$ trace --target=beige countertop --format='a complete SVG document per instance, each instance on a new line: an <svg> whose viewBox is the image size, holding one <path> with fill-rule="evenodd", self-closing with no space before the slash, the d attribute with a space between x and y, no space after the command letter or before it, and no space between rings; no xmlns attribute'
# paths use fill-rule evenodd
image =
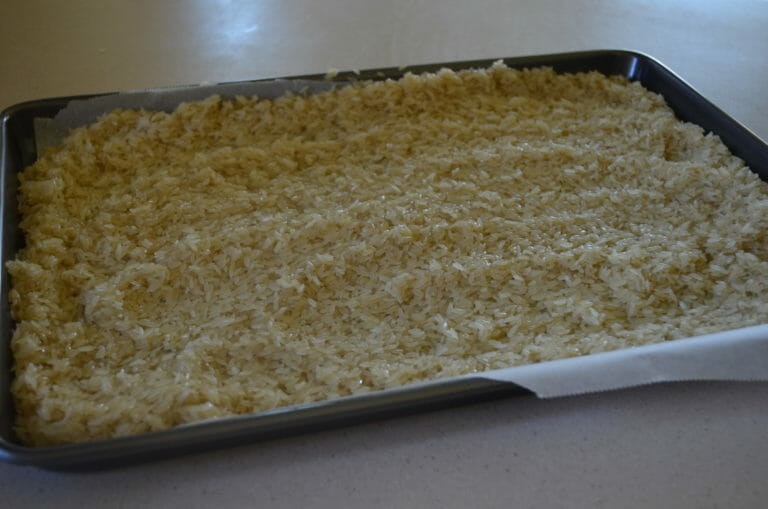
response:
<svg viewBox="0 0 768 509"><path fill-rule="evenodd" d="M247 506L500 507L763 507L768 496L768 382L674 384L545 401L520 397L363 425L94 474L60 474L0 463L0 505L4 507L202 507ZM768 0L692 1L416 1L293 0L240 2L207 0L78 1L6 0L0 4L0 108L35 98L200 83L408 64L607 48L635 49L658 58L718 106L763 138L768 137Z"/></svg>

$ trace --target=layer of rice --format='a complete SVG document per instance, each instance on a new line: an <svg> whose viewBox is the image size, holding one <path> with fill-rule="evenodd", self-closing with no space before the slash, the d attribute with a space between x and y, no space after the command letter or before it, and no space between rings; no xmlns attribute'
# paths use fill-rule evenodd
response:
<svg viewBox="0 0 768 509"><path fill-rule="evenodd" d="M72 135L21 174L21 209L27 246L8 267L13 278L12 311L18 324L12 341L18 433L28 445L49 445L106 438L166 428L203 419L245 414L445 377L686 337L768 321L767 187L713 136L677 120L660 97L622 79L596 74L558 75L547 69L515 71L498 64L488 70L440 73L357 85L308 97L211 99L180 105L175 112L115 111Z"/></svg>

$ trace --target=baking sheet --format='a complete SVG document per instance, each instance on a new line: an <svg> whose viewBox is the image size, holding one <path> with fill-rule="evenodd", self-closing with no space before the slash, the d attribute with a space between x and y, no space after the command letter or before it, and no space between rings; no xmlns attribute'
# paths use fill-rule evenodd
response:
<svg viewBox="0 0 768 509"><path fill-rule="evenodd" d="M358 421L395 412L418 410L446 402L471 401L483 396L523 388L541 397L553 397L609 390L666 381L699 380L768 380L768 324L749 328L623 350L506 369L425 383L373 394L283 409L258 415L198 423L162 432L99 442L33 450L20 446L5 436L0 444L0 459L57 468L132 457L142 460L164 455L196 451L194 442L202 440L210 447L235 443L243 438L260 439ZM550 65L559 71L597 70L609 74L621 74L641 81L647 88L662 93L681 119L695 122L718 134L734 153L742 158L765 179L768 172L768 147L748 131L708 102L657 62L643 55L629 52L605 51L504 59L512 67ZM171 111L179 102L202 99L216 93L224 97L255 95L265 98L274 98L287 93L315 93L346 84L357 76L342 72L335 82L323 80L322 76L153 90L106 95L88 99L67 101L53 118L47 115L34 120L37 149L56 143L66 130L93 122L102 114L117 108L139 108ZM405 71L395 68L362 72L360 78L398 77ZM494 60L445 64L454 69L489 66ZM413 68L414 72L433 71L443 66L437 64Z"/></svg>

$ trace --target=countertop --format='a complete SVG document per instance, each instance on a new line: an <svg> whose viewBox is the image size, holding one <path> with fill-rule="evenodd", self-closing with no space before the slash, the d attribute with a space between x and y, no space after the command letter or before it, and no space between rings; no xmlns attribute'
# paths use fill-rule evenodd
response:
<svg viewBox="0 0 768 509"><path fill-rule="evenodd" d="M765 507L768 493L768 383L677 383L553 400L517 397L97 473L65 474L0 464L0 505L7 507L243 507L348 507ZM7 0L0 4L0 108L37 98L319 72L444 61L611 48L639 50L659 59L714 103L765 140L768 135L768 0L707 1L400 1L308 0L260 1L168 0L127 2L87 0L68 2Z"/></svg>

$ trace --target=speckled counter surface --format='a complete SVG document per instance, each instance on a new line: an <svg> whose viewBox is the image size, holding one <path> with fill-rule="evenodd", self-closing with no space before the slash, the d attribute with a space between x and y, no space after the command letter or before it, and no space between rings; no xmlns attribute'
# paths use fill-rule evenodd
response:
<svg viewBox="0 0 768 509"><path fill-rule="evenodd" d="M553 400L519 397L99 473L59 474L0 463L0 507L300 507L527 507L763 507L768 499L768 383L698 383L665 385ZM196 83L430 62L606 48L635 49L658 58L716 104L764 139L768 137L768 6L767 0L695 2L689 1L420 1L208 1L58 2L8 0L0 4L0 107L35 98Z"/></svg>

